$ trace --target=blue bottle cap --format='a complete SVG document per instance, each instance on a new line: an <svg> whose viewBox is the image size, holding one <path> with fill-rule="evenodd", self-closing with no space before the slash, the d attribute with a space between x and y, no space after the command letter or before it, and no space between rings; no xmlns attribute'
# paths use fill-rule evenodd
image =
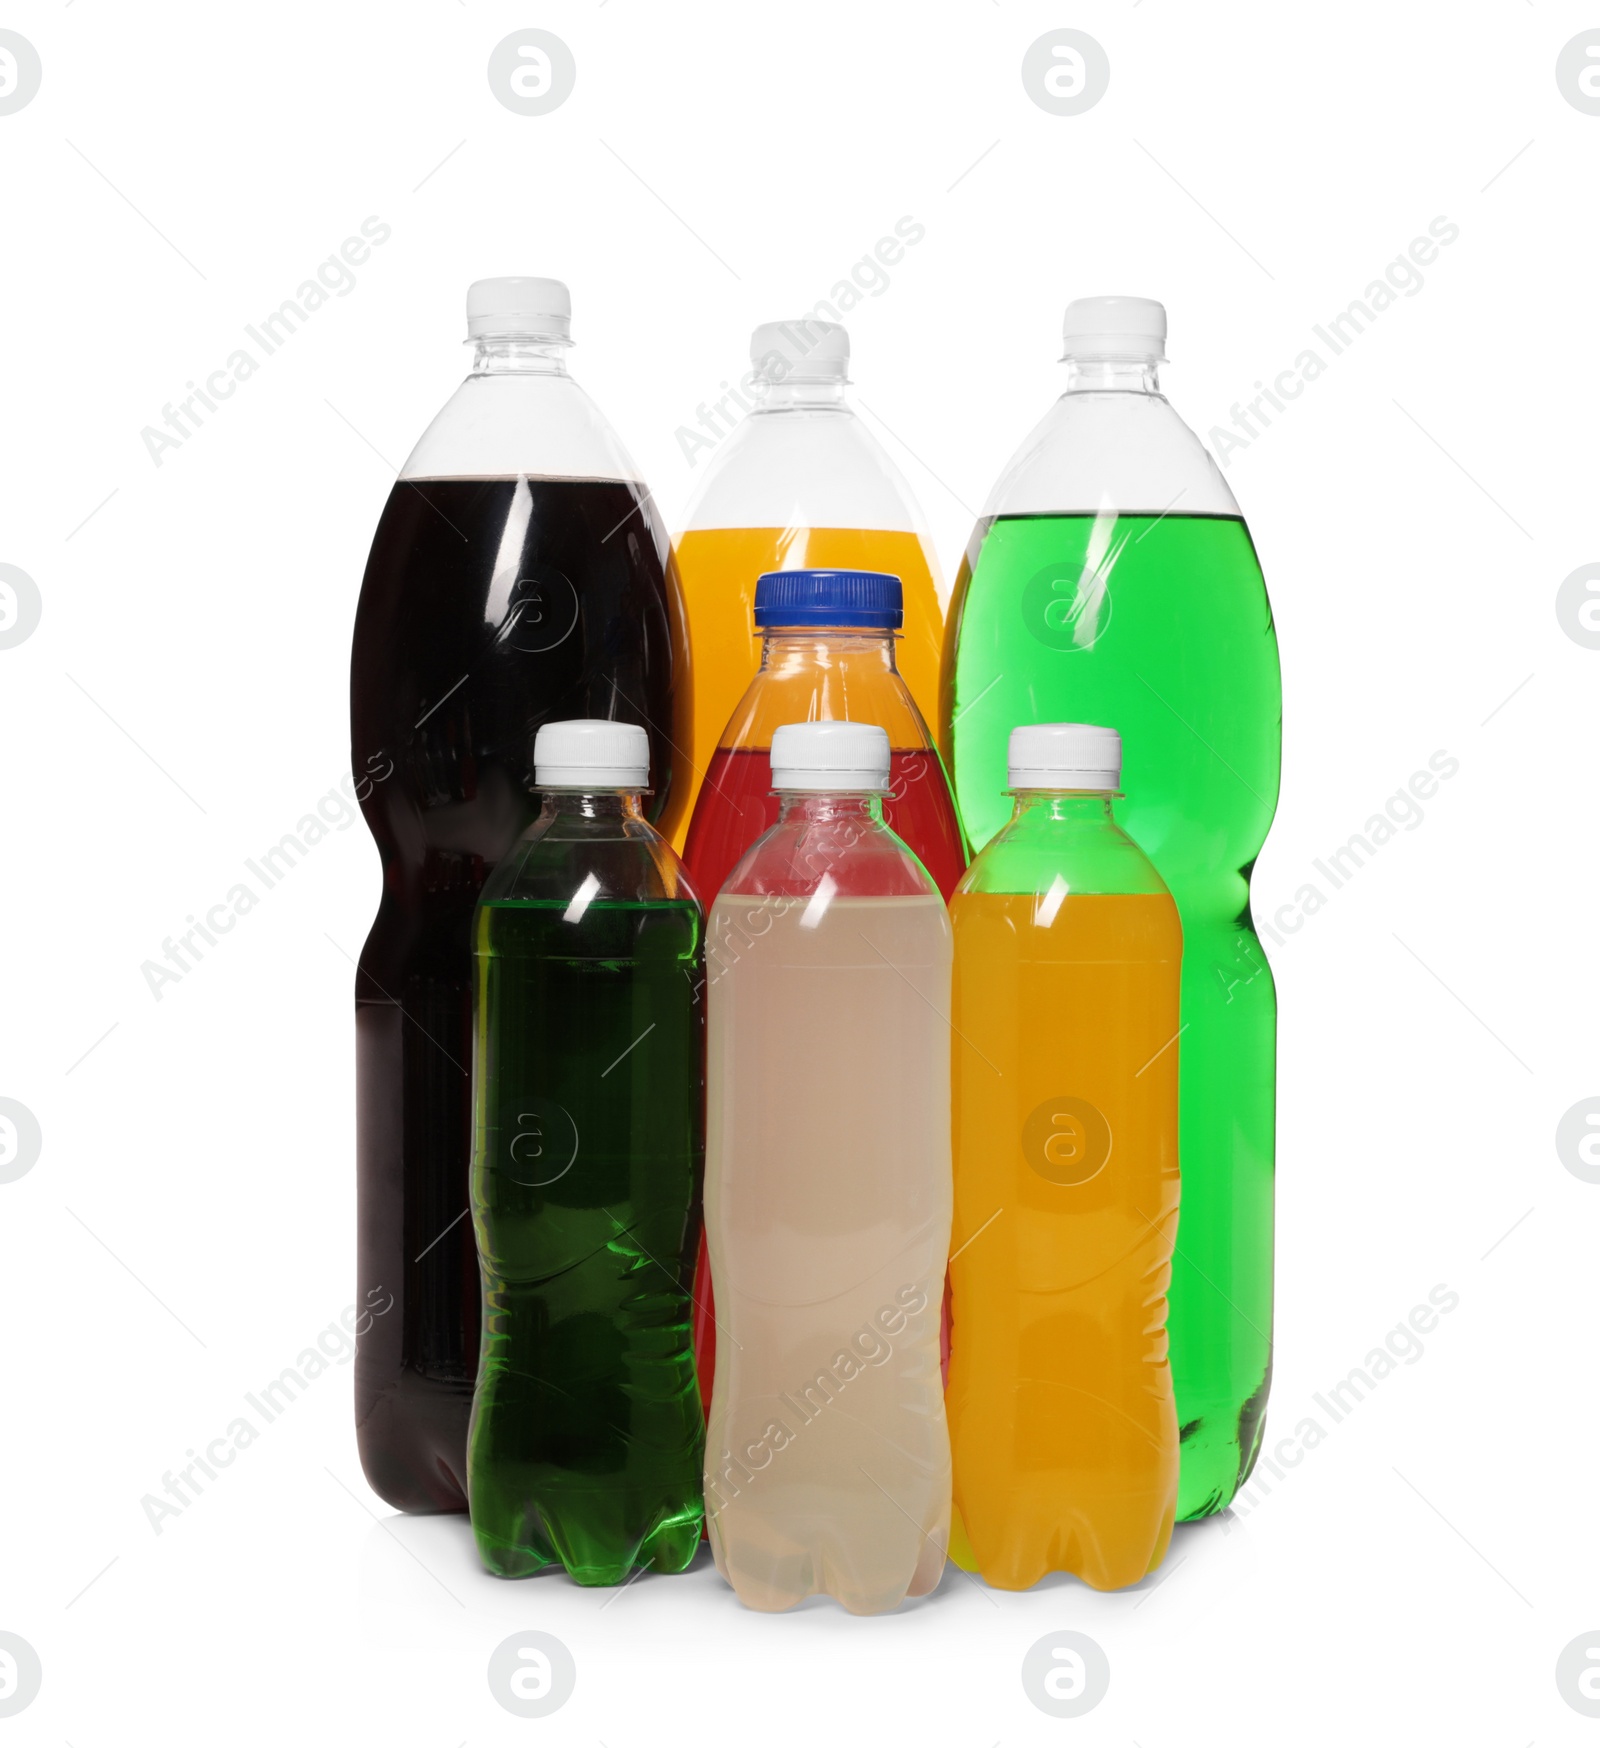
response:
<svg viewBox="0 0 1600 1748"><path fill-rule="evenodd" d="M754 616L757 628L823 626L895 630L903 621L902 586L898 575L858 570L797 569L762 574L757 581Z"/></svg>

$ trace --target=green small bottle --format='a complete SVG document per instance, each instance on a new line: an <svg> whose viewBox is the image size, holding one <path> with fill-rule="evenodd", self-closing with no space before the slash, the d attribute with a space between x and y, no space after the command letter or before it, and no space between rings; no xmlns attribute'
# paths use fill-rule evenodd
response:
<svg viewBox="0 0 1600 1748"><path fill-rule="evenodd" d="M1009 820L1006 747L1014 725L1066 719L1118 728L1125 751L1119 821L1153 863L1177 903L1184 933L1179 1101L1182 1192L1167 1325L1181 1439L1179 1519L1223 1511L1249 1473L1259 1448L1271 1377L1276 998L1271 974L1250 918L1248 877L1274 815L1279 783L1282 693L1273 618L1252 540L1232 494L1212 459L1159 392L1156 367L1164 357L1165 311L1146 298L1084 298L1068 307L1065 329L1068 387L996 483L956 581L946 631L941 707L944 756L975 851Z"/></svg>
<svg viewBox="0 0 1600 1748"><path fill-rule="evenodd" d="M485 883L474 919L475 974L473 1215L483 1284L483 1341L469 1437L468 1486L472 1526L484 1566L500 1576L526 1576L558 1561L581 1584L620 1584L635 1570L683 1571L701 1541L704 1420L693 1365L690 1285L699 1239L704 1147L703 919L675 854L640 812L649 756L645 730L631 724L583 721L545 724L534 745L541 814Z"/></svg>

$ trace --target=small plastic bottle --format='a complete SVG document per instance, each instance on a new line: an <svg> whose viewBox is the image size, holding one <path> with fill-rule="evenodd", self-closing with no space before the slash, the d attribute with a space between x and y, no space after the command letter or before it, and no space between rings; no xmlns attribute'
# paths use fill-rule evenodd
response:
<svg viewBox="0 0 1600 1748"><path fill-rule="evenodd" d="M945 1564L951 1476L939 1360L939 1319L950 1228L950 928L943 900L920 863L882 822L880 798L889 780L889 737L879 726L831 721L780 726L772 739L772 783L781 795L781 817L739 863L712 909L707 942L709 1024L706 1216L720 1327L704 1491L716 1566L748 1607L782 1611L820 1591L858 1614L883 1612L936 1587Z"/></svg>
<svg viewBox="0 0 1600 1748"><path fill-rule="evenodd" d="M649 746L644 728L606 720L545 724L534 747L540 814L487 881L474 915L475 976L473 1213L483 1284L483 1345L469 1439L468 1474L472 1524L484 1566L502 1576L522 1576L559 1561L580 1584L619 1584L636 1568L681 1572L700 1542L703 1418L693 1372L689 1309L703 1163L702 911L670 846L643 818Z"/></svg>
<svg viewBox="0 0 1600 1748"><path fill-rule="evenodd" d="M974 862L953 899L955 1216L952 1238L952 1342L948 1396L956 1510L951 1557L998 1588L1025 1589L1051 1571L1070 1571L1098 1590L1136 1584L1164 1557L1172 1533L1179 1475L1178 1427L1167 1351L1166 1300L1179 1208L1178 1088L1181 934L1176 906L1153 866L1112 816L1120 769L1120 737L1111 728L1063 723L1014 729L1008 755L1013 817Z"/></svg>

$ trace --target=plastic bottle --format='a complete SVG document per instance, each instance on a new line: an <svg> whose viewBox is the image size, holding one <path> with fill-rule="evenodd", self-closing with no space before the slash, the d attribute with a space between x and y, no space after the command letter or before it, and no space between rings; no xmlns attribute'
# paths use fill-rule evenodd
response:
<svg viewBox="0 0 1600 1748"><path fill-rule="evenodd" d="M677 545L694 661L693 722L685 748L691 788L698 786L725 724L755 672L759 655L753 618L755 580L762 572L809 567L877 570L902 577L906 626L899 665L926 721L935 720L942 620L938 563L911 490L876 439L844 399L850 344L843 326L810 318L761 325L751 337L752 372L744 379L756 396L750 411L717 450L690 505ZM736 390L719 408L744 401Z"/></svg>
<svg viewBox="0 0 1600 1748"><path fill-rule="evenodd" d="M636 1567L682 1571L700 1543L704 1422L693 1373L688 1293L699 1236L703 1154L704 1034L702 914L679 861L641 813L649 747L644 729L602 720L545 724L536 741L540 815L486 882L474 916L475 985L473 1215L483 1282L483 1347L471 1424L469 1474L472 1525L485 1567L502 1576L523 1576L557 1561L584 1584L618 1584Z"/></svg>
<svg viewBox="0 0 1600 1748"><path fill-rule="evenodd" d="M1152 865L1112 817L1120 763L1119 736L1110 728L1068 724L1016 728L1009 739L1014 816L973 863L950 906L954 940L952 1347L947 1401L954 1467L953 1558L998 1588L1026 1589L1050 1571L1071 1571L1099 1590L1141 1581L1165 1556L1173 1527L1179 1468L1178 1428L1167 1352L1166 1297L1179 1206L1178 1091L1181 932L1175 904Z"/></svg>
<svg viewBox="0 0 1600 1748"><path fill-rule="evenodd" d="M768 573L756 582L754 613L761 636L761 666L723 730L696 802L684 854L695 887L710 903L750 846L779 819L779 802L770 782L770 746L779 724L800 721L854 720L874 723L888 731L891 744L891 786L882 803L885 823L908 843L947 900L967 866L964 839L944 771L928 729L896 666L896 632L901 620L901 580L877 573L815 570ZM702 1395L709 1404L715 1372L716 1328L713 1285L703 1252L695 1289L696 1346Z"/></svg>
<svg viewBox="0 0 1600 1748"><path fill-rule="evenodd" d="M550 279L479 280L467 294L473 370L422 437L391 492L373 541L356 616L351 679L352 767L383 865L383 897L356 972L358 1267L362 1303L374 1292L394 1303L363 1338L354 1369L358 1442L367 1480L390 1505L415 1512L466 1509L466 1440L479 1343L479 1286L467 1202L471 1123L471 917L484 877L533 819L533 735L544 720L607 715L649 726L659 808L670 788L670 725L682 633L667 539L646 490L608 425L565 369L570 307L565 287Z"/></svg>
<svg viewBox="0 0 1600 1748"><path fill-rule="evenodd" d="M707 1445L706 1504L716 1566L748 1607L779 1611L823 1591L854 1613L878 1613L935 1587L944 1567L950 1496L949 1454L939 1368L938 1322L950 1227L949 1015L950 931L944 904L920 863L883 823L879 798L889 781L888 735L873 725L832 722L780 726L772 742L772 781L783 797L781 819L744 857L712 908L707 945L709 1022L706 1217L722 1330Z"/></svg>
<svg viewBox="0 0 1600 1748"><path fill-rule="evenodd" d="M1157 365L1164 358L1165 314L1160 304L1137 298L1090 298L1069 305L1065 323L1068 388L1002 473L973 535L952 599L942 688L941 739L970 841L980 846L1006 821L1006 740L1012 725L1045 717L1115 724L1125 750L1121 824L1152 860L1177 903L1185 936L1180 1117L1185 1199L1170 1299L1171 1358L1182 1437L1179 1519L1223 1510L1249 1472L1259 1446L1271 1374L1275 990L1249 914L1248 878L1273 816L1279 785L1281 690L1273 620L1251 538L1222 474L1157 389Z"/></svg>

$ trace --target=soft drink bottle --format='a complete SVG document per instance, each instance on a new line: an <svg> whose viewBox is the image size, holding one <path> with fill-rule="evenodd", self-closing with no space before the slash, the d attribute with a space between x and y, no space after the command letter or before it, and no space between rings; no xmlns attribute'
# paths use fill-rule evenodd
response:
<svg viewBox="0 0 1600 1748"><path fill-rule="evenodd" d="M810 318L758 326L750 346L753 404L711 461L688 511L677 545L695 672L692 727L679 749L686 754L691 789L699 784L725 725L757 669L758 651L753 613L754 580L763 572L806 567L875 570L900 576L904 591L904 630L899 667L927 722L935 720L942 627L937 561L911 490L877 440L845 400L850 342L842 325ZM744 399L736 389L720 405Z"/></svg>
<svg viewBox="0 0 1600 1748"><path fill-rule="evenodd" d="M418 1511L465 1510L467 1433L479 1345L479 1285L469 1208L472 912L485 876L534 818L533 740L545 719L606 715L648 727L660 807L670 787L669 740L680 623L666 535L647 492L610 427L566 371L570 305L565 287L550 279L477 281L467 295L473 370L422 437L393 488L374 537L356 615L351 680L352 758L365 817L383 857L383 897L356 974L359 1288L395 1301L360 1344L355 1381L358 1444L368 1482L393 1507Z"/></svg>
<svg viewBox="0 0 1600 1748"><path fill-rule="evenodd" d="M536 740L540 815L486 882L475 912L474 1151L471 1199L484 1287L483 1346L469 1439L471 1525L485 1566L501 1576L523 1576L558 1561L582 1584L617 1584L636 1568L682 1571L701 1540L704 1423L693 1371L689 1294L699 1235L703 1146L704 1034L702 916L679 861L640 811L650 746L644 729L603 720L544 724Z"/></svg>
<svg viewBox="0 0 1600 1748"><path fill-rule="evenodd" d="M780 820L741 860L712 908L707 945L709 1022L706 1220L722 1325L707 1446L705 1496L715 1564L748 1607L778 1611L822 1591L854 1613L879 1613L934 1588L945 1566L951 1474L939 1365L938 1322L950 1227L950 928L943 901L922 865L883 822L880 798L889 781L889 738L882 728L850 721L781 725L772 739L772 781L782 800Z"/></svg>
<svg viewBox="0 0 1600 1748"><path fill-rule="evenodd" d="M915 701L897 669L896 635L902 619L902 583L897 577L871 572L806 570L763 574L756 583L753 614L761 637L761 665L722 731L696 802L684 855L695 887L710 902L750 846L779 819L780 799L770 781L770 748L778 725L799 721L849 720L873 723L888 731L891 747L891 785L882 802L884 821L910 846L947 900L966 868L964 841L941 761ZM709 1403L715 1374L716 1334L714 1286L703 1250L695 1290L696 1349L702 1394Z"/></svg>
<svg viewBox="0 0 1600 1748"><path fill-rule="evenodd" d="M1179 1470L1178 1428L1167 1352L1166 1297L1179 1206L1178 1091L1181 932L1176 907L1154 867L1112 816L1120 762L1119 735L1107 727L1061 724L1016 728L1009 737L1014 816L972 864L954 897L952 1347L947 1400L954 1470L953 1559L1000 1589L1026 1589L1050 1571L1070 1571L1098 1590L1121 1588L1143 1579L1162 1559L1172 1536Z"/></svg>
<svg viewBox="0 0 1600 1748"><path fill-rule="evenodd" d="M1274 814L1279 782L1282 695L1272 615L1250 534L1215 463L1157 390L1167 324L1161 304L1134 297L1077 300L1065 314L1068 389L1018 451L993 490L958 577L947 631L941 714L944 749L971 841L981 845L1006 822L1006 740L1012 725L1045 717L1116 724L1125 748L1121 825L1149 856L1177 903L1184 933L1180 1118L1185 1200L1170 1297L1171 1360L1182 1436L1179 1519L1223 1510L1251 1469L1260 1440L1271 1371L1275 990L1249 914L1248 877Z"/></svg>

